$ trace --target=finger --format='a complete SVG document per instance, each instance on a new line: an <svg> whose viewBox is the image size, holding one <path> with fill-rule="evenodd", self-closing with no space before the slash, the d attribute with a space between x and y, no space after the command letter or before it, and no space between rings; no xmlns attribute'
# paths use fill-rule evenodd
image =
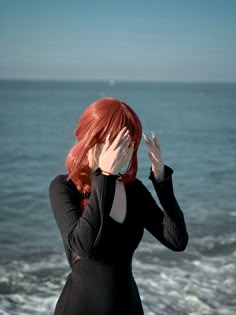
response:
<svg viewBox="0 0 236 315"><path fill-rule="evenodd" d="M133 156L134 144L131 144L131 145L128 150L126 156L125 154L125 159L126 163L131 160L132 154Z"/></svg>
<svg viewBox="0 0 236 315"><path fill-rule="evenodd" d="M156 155L151 152L150 154L151 154L154 161L159 162L159 160L157 156L154 156Z"/></svg>
<svg viewBox="0 0 236 315"><path fill-rule="evenodd" d="M152 153L155 158L159 161L160 160L162 160L162 156L161 156L160 152L155 151L151 150L150 149L150 153Z"/></svg>
<svg viewBox="0 0 236 315"><path fill-rule="evenodd" d="M132 154L132 153L134 149L134 142L132 142L128 147L128 153L131 154Z"/></svg>
<svg viewBox="0 0 236 315"><path fill-rule="evenodd" d="M160 150L159 150L155 147L149 147L149 152L155 156L158 160L162 160L162 156Z"/></svg>
<svg viewBox="0 0 236 315"><path fill-rule="evenodd" d="M127 134L128 136L129 130L127 130L127 127L125 127L122 129L121 130L115 139L112 144L112 146L114 150L117 149L118 146L122 138L126 136Z"/></svg>
<svg viewBox="0 0 236 315"><path fill-rule="evenodd" d="M159 162L149 151L149 154L148 154L152 164L156 169L158 169L160 164L160 160Z"/></svg>
<svg viewBox="0 0 236 315"><path fill-rule="evenodd" d="M143 136L145 140L149 140L150 142L150 139L147 135L143 133Z"/></svg>
<svg viewBox="0 0 236 315"><path fill-rule="evenodd" d="M159 147L160 147L160 145L156 136L153 131L152 134L153 140L156 146Z"/></svg>
<svg viewBox="0 0 236 315"><path fill-rule="evenodd" d="M151 139L147 136L145 138L146 142L151 143L152 143Z"/></svg>
<svg viewBox="0 0 236 315"><path fill-rule="evenodd" d="M105 143L104 147L105 146L108 147L109 145L110 133L109 133L106 138Z"/></svg>
<svg viewBox="0 0 236 315"><path fill-rule="evenodd" d="M150 140L146 140L146 145L154 147L154 145Z"/></svg>
<svg viewBox="0 0 236 315"><path fill-rule="evenodd" d="M130 149L132 152L132 148L134 145L132 147L132 142L129 140L125 142L122 144L123 145L119 147L120 153L122 156L123 156L129 153Z"/></svg>
<svg viewBox="0 0 236 315"><path fill-rule="evenodd" d="M160 146L156 137L154 139L154 143L146 136L145 140L147 145L150 147L150 146L156 148L159 152L160 150Z"/></svg>
<svg viewBox="0 0 236 315"><path fill-rule="evenodd" d="M125 143L118 148L120 149L117 149L121 152L119 154L123 157L129 152L129 148L130 144L131 143L127 142Z"/></svg>
<svg viewBox="0 0 236 315"><path fill-rule="evenodd" d="M123 150L127 150L127 149L129 146L131 142L131 139L129 135L127 134L126 133L122 139L121 139L119 144L117 145L116 149L119 149L120 151Z"/></svg>
<svg viewBox="0 0 236 315"><path fill-rule="evenodd" d="M105 142L101 152L106 152L108 149L110 145L109 138L110 140L110 134L108 134L105 140Z"/></svg>
<svg viewBox="0 0 236 315"><path fill-rule="evenodd" d="M149 153L148 151L148 155L152 162L153 162L153 156L150 151Z"/></svg>
<svg viewBox="0 0 236 315"><path fill-rule="evenodd" d="M146 144L149 149L149 150L154 152L158 155L161 154L160 150L161 149L155 146L151 143L146 143Z"/></svg>
<svg viewBox="0 0 236 315"><path fill-rule="evenodd" d="M144 135L144 138L147 143L155 143L153 144L158 147L159 147L159 144L157 139L154 133L152 131L153 142L152 142L148 136Z"/></svg>
<svg viewBox="0 0 236 315"><path fill-rule="evenodd" d="M145 141L150 141L147 136L143 133L143 138L144 136Z"/></svg>
<svg viewBox="0 0 236 315"><path fill-rule="evenodd" d="M146 143L152 143L150 139L149 140L148 136L146 136L143 132L143 136Z"/></svg>
<svg viewBox="0 0 236 315"><path fill-rule="evenodd" d="M130 139L131 141L129 147L129 148L133 146L134 148L135 142L135 141Z"/></svg>
<svg viewBox="0 0 236 315"><path fill-rule="evenodd" d="M157 163L155 159L154 159L152 154L149 152L148 155L151 161L152 165L158 164Z"/></svg>
<svg viewBox="0 0 236 315"><path fill-rule="evenodd" d="M106 138L106 142L109 142L110 134L111 133L109 133Z"/></svg>

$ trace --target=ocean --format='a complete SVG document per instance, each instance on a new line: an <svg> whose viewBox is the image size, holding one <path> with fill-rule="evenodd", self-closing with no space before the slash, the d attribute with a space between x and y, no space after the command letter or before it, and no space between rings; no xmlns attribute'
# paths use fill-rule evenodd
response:
<svg viewBox="0 0 236 315"><path fill-rule="evenodd" d="M176 199L184 213L190 242L184 252L174 252L167 248L147 232L134 255L133 271L140 293L146 315L236 315L236 309L236 162L236 84L153 82L105 82L0 80L0 171L1 177L0 186L0 315L52 315L56 304L70 270L65 254L61 238L51 210L48 192L49 183L57 174L66 174L65 159L75 141L74 130L84 109L97 99L108 96L115 97L129 104L139 116L143 126L143 132L151 138L151 131L155 132L159 140L164 162L174 170L172 177ZM151 182L148 177L151 164L143 138L138 153L139 166L137 176L145 184L159 204Z"/></svg>

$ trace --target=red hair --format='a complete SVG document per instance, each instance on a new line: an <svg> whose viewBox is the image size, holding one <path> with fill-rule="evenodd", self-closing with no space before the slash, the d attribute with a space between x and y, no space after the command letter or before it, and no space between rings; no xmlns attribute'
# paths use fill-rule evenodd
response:
<svg viewBox="0 0 236 315"><path fill-rule="evenodd" d="M104 143L108 134L110 134L109 139L109 143L113 142L116 137L121 130L125 126L129 129L129 133L131 137L131 141L135 142L132 156L126 171L122 176L122 181L125 183L129 183L135 180L138 166L137 152L142 136L142 125L137 115L128 104L111 97L107 97L96 101L86 108L80 118L74 133L78 143L75 144L69 152L66 158L66 167L68 171L67 181L71 179L76 186L77 190L82 193L91 193L91 187L90 170L87 155L88 151L97 143ZM81 214L86 206L89 198L81 199Z"/></svg>

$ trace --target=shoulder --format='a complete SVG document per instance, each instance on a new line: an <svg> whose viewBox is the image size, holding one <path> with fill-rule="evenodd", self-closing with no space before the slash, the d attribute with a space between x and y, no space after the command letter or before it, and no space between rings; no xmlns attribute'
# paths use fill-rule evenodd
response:
<svg viewBox="0 0 236 315"><path fill-rule="evenodd" d="M74 190L76 187L72 181L73 180L68 180L68 174L58 174L50 181L49 186L49 192L60 190L62 188L72 190Z"/></svg>
<svg viewBox="0 0 236 315"><path fill-rule="evenodd" d="M132 187L133 185L133 189L137 192L135 193L139 193L144 189L146 189L146 187L140 179L136 177L134 181Z"/></svg>
<svg viewBox="0 0 236 315"><path fill-rule="evenodd" d="M66 183L67 175L63 174L58 174L60 175L57 175L53 178L52 179L49 184L49 188L50 187L61 184Z"/></svg>

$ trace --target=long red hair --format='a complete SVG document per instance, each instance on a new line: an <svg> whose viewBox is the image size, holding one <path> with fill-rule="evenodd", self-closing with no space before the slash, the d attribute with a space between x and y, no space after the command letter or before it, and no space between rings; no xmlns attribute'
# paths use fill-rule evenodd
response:
<svg viewBox="0 0 236 315"><path fill-rule="evenodd" d="M111 97L108 97L97 100L85 109L80 118L74 133L78 142L75 144L69 152L66 158L66 166L68 173L67 181L71 179L76 186L78 191L82 193L91 193L91 184L89 164L87 156L88 150L92 148L97 143L104 143L108 134L110 134L109 139L109 143L113 142L116 137L123 127L128 127L131 140L135 142L132 156L129 164L124 174L122 174L122 181L125 183L129 183L135 180L138 167L137 151L142 137L142 126L140 120L137 115L131 107L125 103ZM80 208L82 213L86 206L89 198L86 198L81 200Z"/></svg>

